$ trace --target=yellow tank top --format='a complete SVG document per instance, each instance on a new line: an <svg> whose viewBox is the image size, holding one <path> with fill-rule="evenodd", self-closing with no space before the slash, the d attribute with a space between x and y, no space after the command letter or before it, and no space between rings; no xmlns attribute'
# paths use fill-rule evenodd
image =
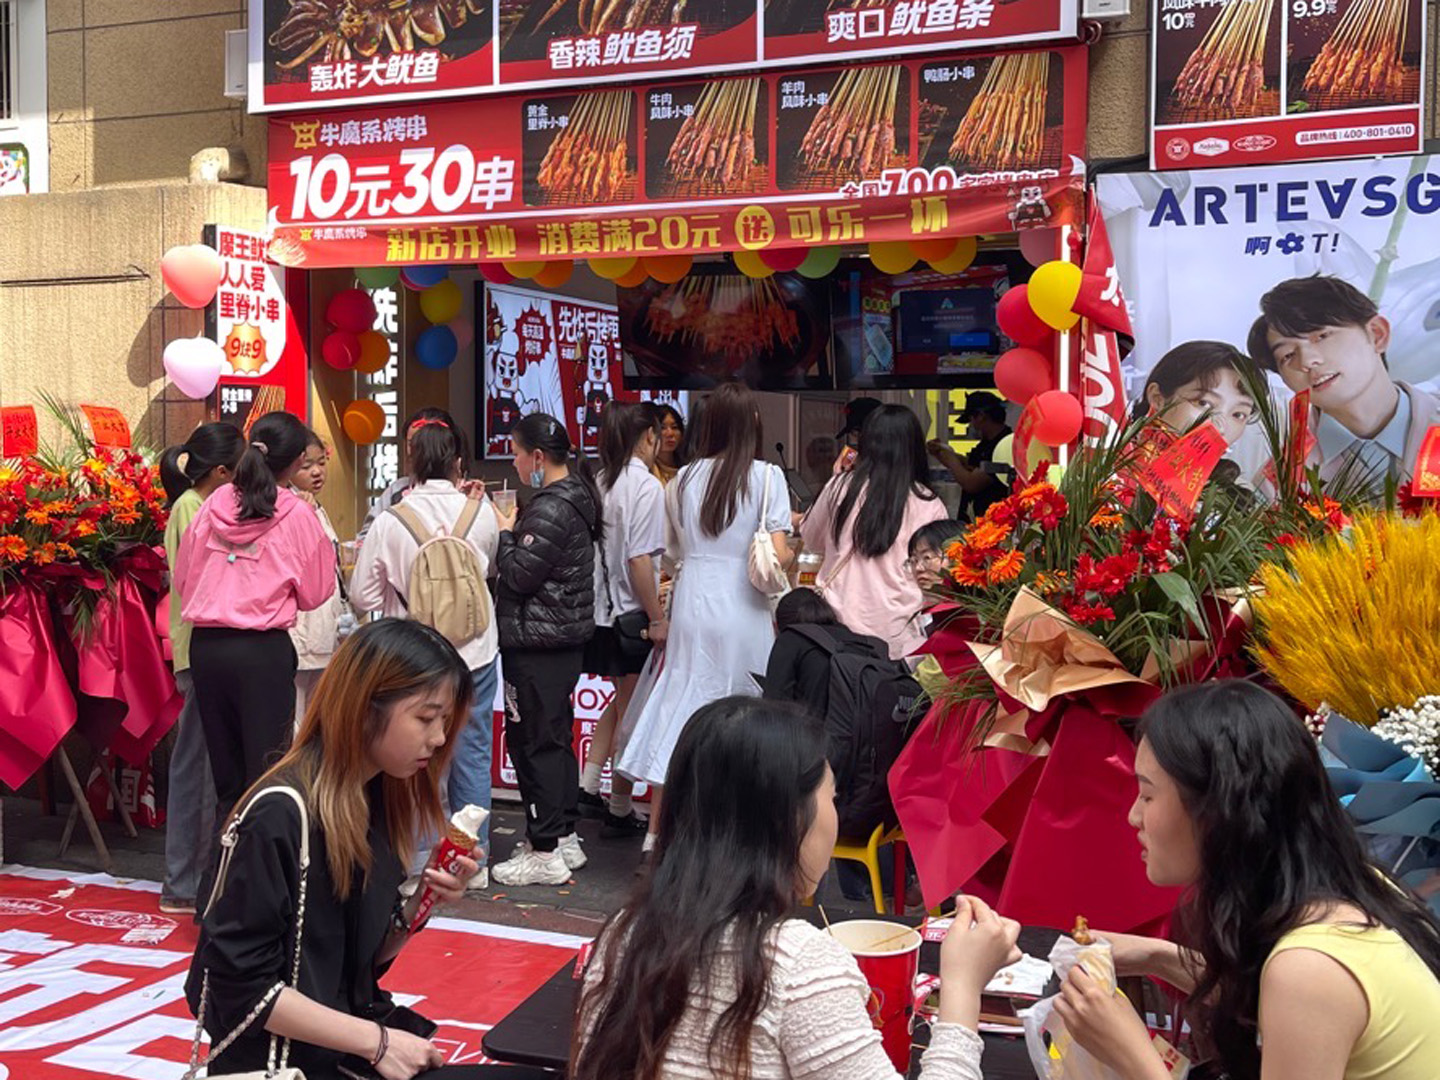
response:
<svg viewBox="0 0 1440 1080"><path fill-rule="evenodd" d="M1314 924L1294 929L1278 942L1270 956L1292 949L1309 949L1327 955L1345 967L1360 985L1368 1000L1369 1020L1352 1052L1344 1074L1345 1080L1437 1080L1440 1076L1440 1040L1435 1034L1437 1020L1440 1016L1440 982L1413 949L1391 929Z"/></svg>

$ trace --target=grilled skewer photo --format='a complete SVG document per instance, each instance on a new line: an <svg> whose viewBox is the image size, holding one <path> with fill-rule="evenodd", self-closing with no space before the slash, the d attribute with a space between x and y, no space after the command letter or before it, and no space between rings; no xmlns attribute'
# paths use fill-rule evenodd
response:
<svg viewBox="0 0 1440 1080"><path fill-rule="evenodd" d="M1048 100L1050 53L1007 53L997 57L991 65L979 90L957 127L949 149L949 158L958 165L974 169L999 170L1039 164L1043 154Z"/></svg>
<svg viewBox="0 0 1440 1080"><path fill-rule="evenodd" d="M708 182L715 185L732 186L744 182L756 160L755 127L757 102L762 87L759 77L709 83L701 93L693 113L683 123L665 161L668 176L680 182Z"/></svg>
<svg viewBox="0 0 1440 1080"><path fill-rule="evenodd" d="M1171 102L1182 109L1193 110L1216 117L1245 118L1263 114L1267 110L1262 100L1266 82L1265 60L1274 0L1231 0L1224 7L1182 69L1171 92Z"/></svg>
<svg viewBox="0 0 1440 1080"><path fill-rule="evenodd" d="M898 64L847 69L836 82L827 102L815 116L801 144L800 155L805 167L813 173L830 171L861 178L877 175L889 162L896 148L896 108L902 70Z"/></svg>
<svg viewBox="0 0 1440 1080"><path fill-rule="evenodd" d="M634 93L622 90L590 93L579 97L570 111L567 125L551 143L539 167L537 181L548 202L599 203L614 200L633 176L629 160L629 141Z"/></svg>
<svg viewBox="0 0 1440 1080"><path fill-rule="evenodd" d="M1353 0L1305 76L1302 88L1309 94L1333 96L1336 105L1405 100L1406 77L1411 69L1405 62L1410 0Z"/></svg>

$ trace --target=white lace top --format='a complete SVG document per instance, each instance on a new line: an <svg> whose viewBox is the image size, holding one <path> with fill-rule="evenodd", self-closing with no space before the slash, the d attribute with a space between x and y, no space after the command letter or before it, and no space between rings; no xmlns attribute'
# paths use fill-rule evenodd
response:
<svg viewBox="0 0 1440 1080"><path fill-rule="evenodd" d="M835 938L799 919L782 922L775 936L771 995L758 1017L749 1042L752 1080L903 1080L886 1055L866 1010L870 991L853 957ZM710 1080L714 1075L706 1061L715 1025L735 997L732 964L723 952L707 985L692 986L690 1006L667 1047L663 1076L677 1080ZM976 1033L958 1024L934 1024L931 1042L922 1059L921 1080L980 1080L981 1039ZM599 950L586 975L586 988L604 977ZM585 1018L587 1033L593 1021Z"/></svg>

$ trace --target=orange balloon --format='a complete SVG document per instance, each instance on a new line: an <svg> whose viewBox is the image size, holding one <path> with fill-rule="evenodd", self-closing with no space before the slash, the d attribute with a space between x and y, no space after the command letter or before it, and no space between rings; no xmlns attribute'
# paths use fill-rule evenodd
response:
<svg viewBox="0 0 1440 1080"><path fill-rule="evenodd" d="M376 402L368 400L355 400L345 407L342 414L342 428L347 437L357 445L368 445L378 440L384 432L385 417L382 407Z"/></svg>
<svg viewBox="0 0 1440 1080"><path fill-rule="evenodd" d="M908 241L872 241L869 245L869 255L874 266L883 273L894 275L903 273L911 269L917 261L916 255Z"/></svg>
<svg viewBox="0 0 1440 1080"><path fill-rule="evenodd" d="M389 341L383 333L370 329L358 335L360 346L360 360L354 365L353 370L363 374L374 374L383 369L390 359Z"/></svg>
<svg viewBox="0 0 1440 1080"><path fill-rule="evenodd" d="M978 241L976 237L966 237L959 240L955 249L950 255L939 261L931 261L932 268L942 273L953 274L958 274L969 268L973 262L978 251Z"/></svg>
<svg viewBox="0 0 1440 1080"><path fill-rule="evenodd" d="M532 280L539 285L552 288L564 285L572 276L574 269L573 261L556 260L545 263L543 269L533 276Z"/></svg>
<svg viewBox="0 0 1440 1080"><path fill-rule="evenodd" d="M758 252L747 250L738 250L731 253L736 267L746 276L755 279L761 279L771 277L776 272L761 259Z"/></svg>
<svg viewBox="0 0 1440 1080"><path fill-rule="evenodd" d="M613 281L618 286L628 288L634 288L648 280L649 275L643 264L637 262L636 266Z"/></svg>
<svg viewBox="0 0 1440 1080"><path fill-rule="evenodd" d="M546 264L539 260L517 260L503 260L502 265L511 275L518 279L525 279L532 278L543 270Z"/></svg>
<svg viewBox="0 0 1440 1080"><path fill-rule="evenodd" d="M598 257L589 259L589 266L594 273L602 278L613 281L633 270L638 262L638 258L631 256L622 257Z"/></svg>
<svg viewBox="0 0 1440 1080"><path fill-rule="evenodd" d="M945 259L955 252L959 237L942 237L938 238L914 240L910 241L911 249L918 258L932 264Z"/></svg>
<svg viewBox="0 0 1440 1080"><path fill-rule="evenodd" d="M689 273L693 266L693 256L689 254L678 254L674 255L647 256L642 259L642 264L649 276L662 283L671 284L678 282Z"/></svg>

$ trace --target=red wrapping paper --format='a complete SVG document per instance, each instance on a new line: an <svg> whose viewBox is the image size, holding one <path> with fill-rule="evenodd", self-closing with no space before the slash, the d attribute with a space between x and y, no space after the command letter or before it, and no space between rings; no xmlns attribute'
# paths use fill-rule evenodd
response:
<svg viewBox="0 0 1440 1080"><path fill-rule="evenodd" d="M15 584L0 597L0 782L15 790L41 766L73 726L77 716L76 703L59 659L46 597L38 587L27 581Z"/></svg>

